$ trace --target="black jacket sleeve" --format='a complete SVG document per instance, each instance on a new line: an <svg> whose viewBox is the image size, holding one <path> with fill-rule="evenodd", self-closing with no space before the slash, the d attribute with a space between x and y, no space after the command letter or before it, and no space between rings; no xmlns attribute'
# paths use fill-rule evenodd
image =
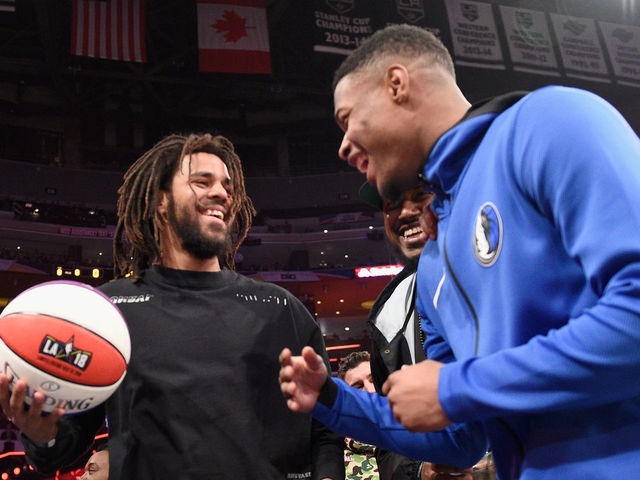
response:
<svg viewBox="0 0 640 480"><path fill-rule="evenodd" d="M105 410L104 405L100 405L84 413L63 417L58 421L58 432L55 445L51 447L38 447L25 435L21 434L21 439L25 449L26 456L32 466L37 470L46 474L54 474L56 470L72 463L89 449L93 443L96 432L104 422L105 416Z"/></svg>
<svg viewBox="0 0 640 480"><path fill-rule="evenodd" d="M378 465L380 480L420 480L419 472L421 461L411 459L387 450L376 449L376 458Z"/></svg>
<svg viewBox="0 0 640 480"><path fill-rule="evenodd" d="M334 480L344 480L345 476L344 459L344 438L334 433L321 423L312 418L312 480L320 480L326 478L330 478Z"/></svg>

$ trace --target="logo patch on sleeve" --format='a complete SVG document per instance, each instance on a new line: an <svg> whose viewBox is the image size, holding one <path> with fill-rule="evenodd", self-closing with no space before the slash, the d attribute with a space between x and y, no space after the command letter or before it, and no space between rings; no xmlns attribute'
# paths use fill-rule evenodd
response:
<svg viewBox="0 0 640 480"><path fill-rule="evenodd" d="M503 228L501 216L496 206L492 202L487 202L480 207L476 219L474 229L474 238L473 245L475 257L482 266L488 267L494 264L497 260L502 246Z"/></svg>

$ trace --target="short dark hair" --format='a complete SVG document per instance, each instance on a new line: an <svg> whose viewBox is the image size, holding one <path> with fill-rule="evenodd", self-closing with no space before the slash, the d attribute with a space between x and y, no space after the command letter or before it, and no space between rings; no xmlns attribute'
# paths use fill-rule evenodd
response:
<svg viewBox="0 0 640 480"><path fill-rule="evenodd" d="M370 362L370 356L369 352L365 351L357 351L350 353L340 361L337 374L339 378L344 380L347 372L352 369L364 362Z"/></svg>
<svg viewBox="0 0 640 480"><path fill-rule="evenodd" d="M332 89L334 90L341 78L371 65L380 58L386 55L397 55L412 58L416 58L427 55L431 56L434 61L443 67L455 78L455 72L451 55L440 39L426 29L405 24L389 26L377 31L366 40L345 59L334 74Z"/></svg>

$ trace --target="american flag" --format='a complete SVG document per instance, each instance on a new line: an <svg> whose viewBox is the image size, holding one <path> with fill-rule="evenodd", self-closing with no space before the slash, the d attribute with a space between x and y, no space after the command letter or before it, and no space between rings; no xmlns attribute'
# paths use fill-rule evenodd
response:
<svg viewBox="0 0 640 480"><path fill-rule="evenodd" d="M15 0L0 0L0 11L13 12L15 12L16 8L16 4Z"/></svg>
<svg viewBox="0 0 640 480"><path fill-rule="evenodd" d="M134 62L146 62L144 0L73 0L73 26L71 42L71 53L75 55L114 60L118 60Z"/></svg>

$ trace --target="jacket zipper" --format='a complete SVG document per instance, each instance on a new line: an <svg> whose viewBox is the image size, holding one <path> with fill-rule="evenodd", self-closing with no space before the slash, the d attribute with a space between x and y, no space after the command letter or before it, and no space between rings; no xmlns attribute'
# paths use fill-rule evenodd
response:
<svg viewBox="0 0 640 480"><path fill-rule="evenodd" d="M466 293L462 287L455 274L450 263L447 251L446 241L447 235L445 234L443 245L444 251L444 255L447 267L459 291L462 295L471 312L474 321L476 336L474 350L474 356L477 356L478 352L479 344L479 323L478 319L477 314L471 302Z"/></svg>

